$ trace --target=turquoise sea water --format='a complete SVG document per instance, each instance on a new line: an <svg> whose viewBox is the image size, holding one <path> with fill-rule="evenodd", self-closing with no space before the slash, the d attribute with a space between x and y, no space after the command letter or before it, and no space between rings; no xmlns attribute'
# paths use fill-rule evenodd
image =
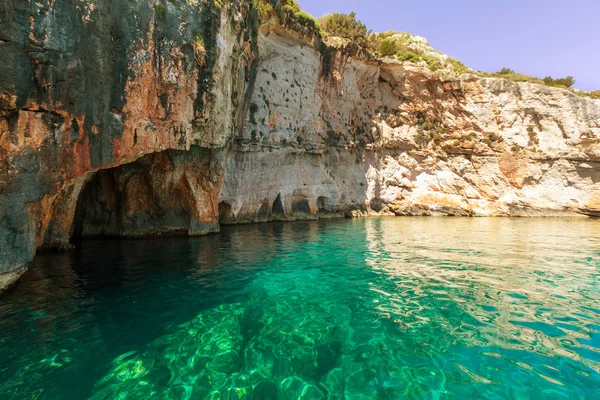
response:
<svg viewBox="0 0 600 400"><path fill-rule="evenodd" d="M7 399L420 399L600 399L600 221L572 219L383 218L256 225L226 228L220 235L197 238L82 242L75 253L39 255L19 285L0 300L0 398Z"/></svg>

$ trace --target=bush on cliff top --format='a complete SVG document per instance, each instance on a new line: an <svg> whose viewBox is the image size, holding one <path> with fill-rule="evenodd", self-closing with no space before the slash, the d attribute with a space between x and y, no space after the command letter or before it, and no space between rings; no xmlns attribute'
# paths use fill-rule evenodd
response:
<svg viewBox="0 0 600 400"><path fill-rule="evenodd" d="M340 37L348 39L362 45L366 45L367 34L369 33L366 26L360 21L356 19L356 14L352 12L349 14L335 13L326 15L318 19L322 31L328 35Z"/></svg>
<svg viewBox="0 0 600 400"><path fill-rule="evenodd" d="M545 85L546 86L556 87L568 89L572 88L576 81L571 75L564 78L553 78L548 76L543 79L517 73L509 68L505 67L497 72L491 73L480 72L479 74L483 76L504 78L505 79L516 82L527 82Z"/></svg>
<svg viewBox="0 0 600 400"><path fill-rule="evenodd" d="M452 70L458 75L471 71L471 70L459 61L449 57L435 50L422 38L415 37L405 32L400 32L389 31L381 33L375 33L369 34L367 40L369 48L378 56L390 57L394 57L400 61L407 61L415 63L424 62L431 71L436 71L442 69Z"/></svg>
<svg viewBox="0 0 600 400"><path fill-rule="evenodd" d="M589 97L593 99L600 99L600 89L599 91L587 92L580 92L577 94L583 95L581 96Z"/></svg>
<svg viewBox="0 0 600 400"><path fill-rule="evenodd" d="M269 0L253 0L252 3L255 9L258 11L259 17L262 20L266 19L270 15L274 13L274 8Z"/></svg>
<svg viewBox="0 0 600 400"><path fill-rule="evenodd" d="M552 77L548 76L544 78L544 83L549 86L553 86L570 88L575 84L575 80L572 76L568 76L565 78L553 79Z"/></svg>
<svg viewBox="0 0 600 400"><path fill-rule="evenodd" d="M315 18L309 14L303 11L295 0L252 0L253 6L257 9L260 19L263 20L267 19L271 16L283 12L297 21L302 25L308 26L320 33L320 29L319 24Z"/></svg>
<svg viewBox="0 0 600 400"><path fill-rule="evenodd" d="M453 58L446 56L435 50L421 38L419 43L411 34L403 32L388 31L380 33L373 33L356 18L356 13L346 14L334 13L323 17L319 19L322 30L328 35L342 37L353 41L366 47L379 56L394 57L400 61L407 61L415 63L424 62L431 71L435 71L445 68L453 71L458 75L466 73L472 73L482 76L497 77L516 82L527 82L568 89L579 95L595 98L600 98L600 91L592 92L576 91L572 89L576 81L571 75L564 78L553 78L548 76L543 79L517 73L513 70L506 67L495 73L477 72L469 68L461 62Z"/></svg>
<svg viewBox="0 0 600 400"><path fill-rule="evenodd" d="M394 57L400 61L406 61L415 63L424 62L430 70L434 72L440 69L452 70L458 75L465 73L473 73L480 76L503 78L515 82L527 82L568 89L579 95L596 99L600 99L600 91L588 92L571 89L576 81L572 76L556 79L548 76L543 79L517 73L512 69L505 67L495 73L477 72L469 68L459 61L434 50L422 37L418 43L412 35L404 32L388 31L380 33L374 33L368 29L366 25L356 18L356 13L352 12L348 14L338 13L328 14L318 19L303 11L295 0L252 0L254 6L257 10L261 19L265 19L274 14L276 10L280 12L284 11L302 25L310 27L320 34L345 38L369 49L379 56Z"/></svg>
<svg viewBox="0 0 600 400"><path fill-rule="evenodd" d="M522 74L517 73L511 69L507 68L503 68L503 69L497 72L489 73L481 71L478 72L478 75L485 77L503 78L504 79L515 82L526 82L540 84L545 85L545 82L541 79Z"/></svg>
<svg viewBox="0 0 600 400"><path fill-rule="evenodd" d="M299 11L294 13L294 15L298 21L304 25L310 26L319 32L321 32L320 24L318 22L313 16L303 11Z"/></svg>

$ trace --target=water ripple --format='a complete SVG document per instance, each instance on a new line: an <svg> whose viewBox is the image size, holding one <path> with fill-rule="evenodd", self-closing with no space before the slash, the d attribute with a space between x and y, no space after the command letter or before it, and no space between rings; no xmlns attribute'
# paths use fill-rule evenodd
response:
<svg viewBox="0 0 600 400"><path fill-rule="evenodd" d="M497 399L600 399L600 222L581 219L514 219L386 218L361 221L340 221L263 225L225 229L220 235L194 239L171 239L156 241L85 242L75 254L39 256L21 284L0 302L0 391L6 398L177 399L203 398L250 399L451 399L474 398Z"/></svg>

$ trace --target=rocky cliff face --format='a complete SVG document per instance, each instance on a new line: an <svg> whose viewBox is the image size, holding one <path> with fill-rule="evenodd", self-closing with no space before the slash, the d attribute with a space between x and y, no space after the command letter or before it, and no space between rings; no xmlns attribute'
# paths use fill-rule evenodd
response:
<svg viewBox="0 0 600 400"><path fill-rule="evenodd" d="M374 212L401 215L574 215L582 209L598 207L594 195L600 188L600 101L580 97L567 91L538 85L465 75L458 79L442 80L424 68L405 63L381 63L351 48L339 48L325 66L322 54L308 42L276 25L262 25L259 40L258 72L245 126L237 139L226 169L221 199L230 210L229 221L263 220L275 203L281 201L286 215L329 213L357 214Z"/></svg>
<svg viewBox="0 0 600 400"><path fill-rule="evenodd" d="M256 13L248 2L190 2L138 3L124 2L28 3L6 0L0 8L0 78L0 268L5 284L17 278L40 247L67 247L74 236L139 236L164 233L201 234L218 230L219 224L379 213L402 215L571 215L600 208L600 102L554 88L465 75L457 79L442 79L423 67L408 63L382 63L351 44L324 46L320 40L270 21L258 28Z"/></svg>
<svg viewBox="0 0 600 400"><path fill-rule="evenodd" d="M37 249L48 246L67 247L73 234L141 235L173 231L195 234L218 230L218 199L223 175L224 151L240 116L256 50L252 40L256 35L257 18L248 3L233 1L222 7L203 1L150 3L125 1L25 2L6 0L0 6L0 151L0 272L14 272L3 277L6 282L13 280L33 257Z"/></svg>

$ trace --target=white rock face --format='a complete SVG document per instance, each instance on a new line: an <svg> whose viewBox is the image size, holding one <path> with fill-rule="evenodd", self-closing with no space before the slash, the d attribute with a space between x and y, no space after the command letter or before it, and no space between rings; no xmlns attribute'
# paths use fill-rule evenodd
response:
<svg viewBox="0 0 600 400"><path fill-rule="evenodd" d="M600 101L578 96L568 91L539 85L464 75L459 79L441 81L424 68L410 64L385 64L340 50L333 55L330 67L320 52L302 38L277 26L264 25L259 38L260 55L257 75L244 127L235 139L234 149L228 160L220 201L223 207L231 210L228 221L235 222L331 214L362 215L369 213L384 213L402 215L577 215L581 211L600 208ZM282 217L279 202L286 213Z"/></svg>

